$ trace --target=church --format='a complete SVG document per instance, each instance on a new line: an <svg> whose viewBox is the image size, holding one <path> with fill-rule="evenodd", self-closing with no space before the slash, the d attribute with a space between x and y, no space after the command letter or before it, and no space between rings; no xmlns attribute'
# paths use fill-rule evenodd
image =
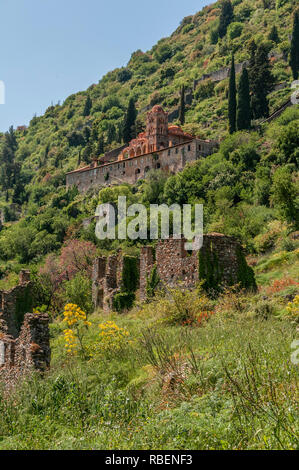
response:
<svg viewBox="0 0 299 470"><path fill-rule="evenodd" d="M93 187L117 185L124 182L132 184L145 177L148 172L153 169L159 169L168 174L174 174L183 170L186 164L207 156L217 151L218 145L216 141L199 139L185 132L178 126L168 126L168 114L161 106L155 105L147 115L147 123L145 132L141 133L127 145L106 153L100 160L96 159L88 166L66 173L66 183L67 187L76 185L80 192L84 192Z"/></svg>

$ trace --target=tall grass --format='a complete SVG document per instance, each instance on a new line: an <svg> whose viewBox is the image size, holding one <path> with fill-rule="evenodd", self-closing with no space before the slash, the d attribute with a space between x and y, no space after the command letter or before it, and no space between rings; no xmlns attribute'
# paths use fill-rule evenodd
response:
<svg viewBox="0 0 299 470"><path fill-rule="evenodd" d="M69 359L64 355L60 327L53 327L53 343L54 356L52 371L43 379L36 375L18 387L10 396L0 395L0 449L294 449L298 447L298 416L295 411L298 395L298 367L291 363L291 345L296 333L294 325L288 321L271 317L265 320L250 315L244 311L233 312L229 315L219 312L205 323L195 327L162 323L157 310L150 319L147 305L143 311L126 316L110 316L113 320L130 331L130 340L115 351L99 351L88 361L78 358ZM93 325L86 339L87 345L94 346L98 332L98 324L104 318L94 314L91 318Z"/></svg>

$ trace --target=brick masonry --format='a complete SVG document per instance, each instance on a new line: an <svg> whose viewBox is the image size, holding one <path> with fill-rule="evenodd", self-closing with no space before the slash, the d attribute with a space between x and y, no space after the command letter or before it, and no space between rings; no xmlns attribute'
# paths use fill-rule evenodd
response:
<svg viewBox="0 0 299 470"><path fill-rule="evenodd" d="M43 372L49 368L51 355L49 329L49 316L45 314L39 314L27 313L26 308L31 302L31 292L30 271L21 271L19 285L8 291L0 291L0 384L8 388L13 385L23 376L33 370Z"/></svg>
<svg viewBox="0 0 299 470"><path fill-rule="evenodd" d="M217 260L217 282L221 285L233 285L238 283L239 267L238 251L242 249L239 244L234 238L216 233L212 233L203 236L203 245L201 249L189 252L185 250L186 239L172 239L158 241L156 248L149 246L142 247L139 262L139 294L140 300L146 300L146 293L147 279L156 264L157 272L162 286L174 287L179 285L186 288L194 288L202 277L203 281L209 272L200 272L200 256L212 263ZM93 301L96 308L102 308L107 311L111 310L114 295L121 291L121 278L123 265L121 251L115 256L104 258L97 258L94 263L93 274ZM209 269L208 264L205 269Z"/></svg>
<svg viewBox="0 0 299 470"><path fill-rule="evenodd" d="M219 147L219 142L199 139L185 133L177 126L168 126L168 115L160 106L155 106L148 116L146 132L139 134L138 138L131 141L128 147L122 147L108 154L100 161L95 161L89 166L67 173L66 182L67 187L76 186L80 192L84 192L91 188L119 184L123 182L134 184L139 180L145 178L147 173L153 169L160 169L168 174L174 174L182 170L188 164L213 153Z"/></svg>

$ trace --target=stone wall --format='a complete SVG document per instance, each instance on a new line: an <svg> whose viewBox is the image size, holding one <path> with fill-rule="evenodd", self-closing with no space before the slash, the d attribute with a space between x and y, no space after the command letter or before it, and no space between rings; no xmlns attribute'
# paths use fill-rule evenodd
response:
<svg viewBox="0 0 299 470"><path fill-rule="evenodd" d="M150 169L160 169L165 172L174 174L182 170L188 162L193 162L210 154L218 148L218 143L214 141L208 141L195 139L184 144L180 144L167 149L139 156L122 161L117 161L112 163L71 172L66 175L66 187L77 186L80 192L85 192L90 188L104 186L126 182L130 184L134 184L140 179L144 178Z"/></svg>
<svg viewBox="0 0 299 470"><path fill-rule="evenodd" d="M208 288L216 288L222 285L235 285L241 282L240 273L241 263L245 263L245 269L248 269L244 256L240 259L242 251L241 246L234 238L216 233L212 233L203 236L203 245L200 250L186 251L185 247L186 239L177 239L159 240L156 247L146 246L141 248L139 263L139 296L142 301L146 299L147 280L152 270L156 266L161 285L172 287L180 286L184 288L194 288L201 279ZM121 285L123 262L121 252L116 256L105 258L97 258L94 265L93 274L93 299L95 307L100 307L107 311L111 310L114 296L121 291Z"/></svg>
<svg viewBox="0 0 299 470"><path fill-rule="evenodd" d="M51 355L50 347L49 328L49 316L45 314L37 314L27 313L27 308L31 303L31 291L30 272L23 270L20 274L20 284L9 291L0 291L0 384L9 387L13 385L23 376L33 370L37 370L42 372L49 368Z"/></svg>
<svg viewBox="0 0 299 470"><path fill-rule="evenodd" d="M203 81L208 79L212 81L212 82L216 82L224 80L229 77L230 73L230 67L228 66L220 69L216 71L206 74L205 74L199 79L194 81L194 90L196 89L199 84ZM236 73L241 73L244 67L248 67L249 63L249 61L244 61L244 62L237 64L235 64L235 69Z"/></svg>
<svg viewBox="0 0 299 470"><path fill-rule="evenodd" d="M146 297L146 279L156 263L158 276L162 285L173 287L180 285L186 288L193 288L200 279L204 280L209 274L207 265L200 266L200 258L207 260L208 257L210 263L217 259L217 273L219 276L217 279L218 284L229 285L237 284L239 282L238 275L239 266L238 255L238 250L241 250L240 245L231 237L214 233L203 236L203 245L199 253L196 249L188 253L185 249L186 240L183 239L179 240L174 239L160 240L157 245L154 257L154 249L151 247L144 247L141 249L140 268L140 297L143 301Z"/></svg>
<svg viewBox="0 0 299 470"><path fill-rule="evenodd" d="M94 307L103 309L105 311L112 310L114 297L118 294L123 291L123 280L124 258L120 250L116 255L105 257L96 258L93 265L92 278L92 298Z"/></svg>
<svg viewBox="0 0 299 470"><path fill-rule="evenodd" d="M30 281L30 271L22 270L20 274L19 285L7 291L0 291L0 331L15 338L18 336L25 314L32 309L32 304L31 291L32 285Z"/></svg>
<svg viewBox="0 0 299 470"><path fill-rule="evenodd" d="M35 370L41 372L46 371L50 366L51 352L50 348L49 325L49 316L44 314L31 314L29 313L25 315L23 324L21 328L20 335L15 339L11 336L0 332L0 385L9 388L17 383L24 376Z"/></svg>

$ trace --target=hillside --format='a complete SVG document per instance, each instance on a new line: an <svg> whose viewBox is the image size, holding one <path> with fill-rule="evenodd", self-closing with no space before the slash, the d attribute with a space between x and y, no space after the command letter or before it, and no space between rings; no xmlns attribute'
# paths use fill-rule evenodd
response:
<svg viewBox="0 0 299 470"><path fill-rule="evenodd" d="M31 306L37 318L50 318L52 359L50 370L30 377L7 394L0 383L0 449L185 449L260 450L298 448L298 353L295 342L298 333L299 211L299 106L289 106L269 121L263 113L242 130L229 132L229 102L233 87L228 75L233 53L237 66L245 61L249 68L248 117L253 111L260 89L268 86L253 75L258 55L253 49L264 51L262 69L273 85L265 100L270 114L290 100L293 77L289 63L290 43L297 2L290 0L232 0L233 10L227 30L222 31L220 17L225 2L221 0L184 19L171 37L162 39L148 52L135 51L126 67L112 71L87 90L68 97L64 103L49 107L43 116L33 118L28 128L11 129L0 137L0 293L17 285L19 272L23 268L31 270ZM148 210L151 204L204 204L204 232L222 238L224 234L235 238L241 275L250 273L251 284L226 285L210 283L200 276L201 254L197 255L198 275L195 280L196 289L161 288L154 265L144 285L146 299L141 302L137 287L138 269L135 257L146 243L152 245L153 263L156 245L155 240L98 240L95 235L94 212L99 203L116 203L120 195L127 197L128 203L142 203ZM153 169L136 183L96 187L84 193L65 185L66 172L91 163L92 159L123 144L124 122L130 100L135 100L138 116L132 130L137 134L143 129L147 110L155 104L163 105L175 123L183 85L186 91L185 131L201 138L219 140L217 152L188 163L180 173L172 174ZM119 312L104 312L92 304L92 265L95 258L118 253L120 248L125 255L121 282L128 288L118 294L130 299L130 306L119 303L111 306ZM219 264L207 258L207 276L214 281L214 269L219 274ZM27 342L29 346L38 354L40 345ZM240 76L237 72L238 104L240 100ZM242 249L251 269L247 268Z"/></svg>
<svg viewBox="0 0 299 470"><path fill-rule="evenodd" d="M0 399L0 450L41 450L46 449L101 450L105 449L158 450L265 450L276 449L293 450L298 447L298 366L291 362L291 355L296 353L291 346L296 336L296 314L298 319L298 300L289 313L285 311L286 299L299 292L297 276L299 265L297 241L297 251L286 253L277 248L269 255L253 260L261 290L256 296L229 290L212 302L202 295L200 299L193 293L183 294L178 290L171 291L175 303L161 295L152 303L136 307L128 315L104 314L99 310L88 317L92 326L83 335L84 355L78 344L76 355L67 353L65 347L64 323L61 316L51 324L51 337L52 357L51 370L42 380L37 376L18 388L18 392ZM211 308L213 313L208 320L198 313Z"/></svg>
<svg viewBox="0 0 299 470"><path fill-rule="evenodd" d="M204 75L229 66L233 50L237 64L249 59L248 43L253 39L258 43L265 40L273 54L273 71L276 83L290 82L291 71L283 57L288 55L290 48L289 38L292 28L292 16L296 2L289 0L272 1L234 0L234 19L225 37L217 42L214 34L219 20L220 2L210 5L192 17L184 18L176 31L168 38L161 39L150 51L144 52L139 50L133 53L126 67L112 71L87 90L70 96L60 105L50 106L43 116L33 118L28 129L17 132L18 147L17 158L21 165L21 176L25 185L29 185L26 191L31 191L32 185L50 180L62 183L64 179L64 173L77 167L79 153L83 154L88 142L91 142L92 152L96 153L99 139L104 138L106 151L121 143L120 132L129 97L133 97L136 101L140 117L139 125L144 125L146 107L157 103L164 106L169 113L179 104L179 92L182 85L193 90L194 81L200 80ZM195 89L193 104L187 107L185 130L205 138L213 137L218 139L224 136L227 129L227 103L228 79L218 83L206 81ZM291 92L288 87L272 93L270 99L270 107L272 111L284 102ZM276 42L269 40L269 35L274 24L278 28L279 36ZM92 101L85 114L85 106L88 95Z"/></svg>

